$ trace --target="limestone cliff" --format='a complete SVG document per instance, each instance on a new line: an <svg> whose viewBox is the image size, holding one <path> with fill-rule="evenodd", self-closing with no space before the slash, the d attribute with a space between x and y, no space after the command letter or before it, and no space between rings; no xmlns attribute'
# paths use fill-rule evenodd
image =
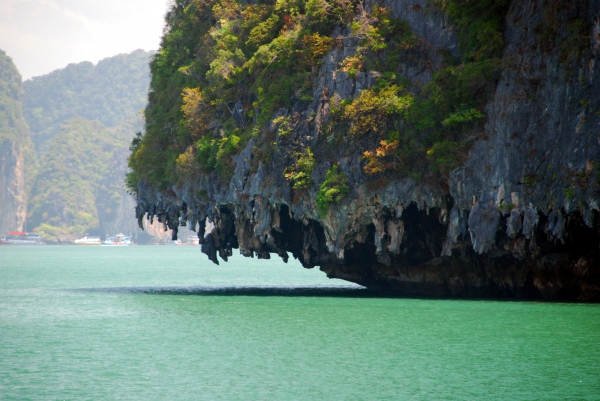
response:
<svg viewBox="0 0 600 401"><path fill-rule="evenodd" d="M485 103L453 108L440 123L410 114L417 107L409 99L427 96L436 83L438 89L471 65L463 58L466 50L459 12L419 0L391 0L367 3L356 11L353 24L336 24L330 35L336 43L310 75L312 94L295 91L288 105L275 110L267 123L232 156L230 169L207 169L202 137L195 146L181 148L180 163L188 152L201 159L201 167L179 168L179 175L160 182L138 170L136 215L141 225L143 218L157 219L176 234L181 225L196 230L203 239L202 251L217 264L217 252L224 261L236 247L246 256L266 258L275 253L287 261L289 252L307 268L318 266L330 276L405 295L519 298L600 301L600 175L600 76L596 60L600 55L600 0L582 2L529 0L508 2L501 19L503 44L490 35L486 45L502 44L497 71L479 79L474 72L465 85ZM373 65L351 69L351 63L366 46L361 21L375 29L383 27L383 13L409 25L412 39L390 39L404 45L373 55L394 61L393 72L403 78L393 82ZM344 126L343 119L369 95L384 93L391 86L406 88L405 92L395 89L385 106L401 117L387 125L355 115ZM225 106L239 127L259 120L260 90ZM205 124L215 134L223 127L216 112ZM479 56L482 44L471 59L481 67L494 56ZM230 71L242 70L242 56L229 58ZM423 125L434 133L426 138L416 135ZM426 159L413 156L422 148L429 148ZM131 164L141 170L135 146ZM160 93L151 94L151 106L160 103ZM396 152L385 164L386 146ZM453 158L435 156L445 148ZM196 96L188 88L184 100ZM454 123L463 128L457 131L448 130ZM220 131L221 142L232 140ZM201 118L190 112L188 121ZM434 102L445 94L423 100ZM445 139L432 139L440 131ZM143 145L151 146L149 133ZM277 63L277 53L270 60Z"/></svg>
<svg viewBox="0 0 600 401"><path fill-rule="evenodd" d="M24 160L28 157L29 165L33 164L31 157L31 145L29 129L22 114L22 84L21 77L11 58L7 56L5 52L0 49L0 235L4 235L9 231L19 231L23 229L26 218L26 190L25 179L26 171ZM28 172L30 172L32 166L29 166Z"/></svg>
<svg viewBox="0 0 600 401"><path fill-rule="evenodd" d="M4 235L9 231L19 231L23 229L26 217L26 210L25 187L23 157L18 144L12 140L5 140L0 147L0 211L0 232Z"/></svg>

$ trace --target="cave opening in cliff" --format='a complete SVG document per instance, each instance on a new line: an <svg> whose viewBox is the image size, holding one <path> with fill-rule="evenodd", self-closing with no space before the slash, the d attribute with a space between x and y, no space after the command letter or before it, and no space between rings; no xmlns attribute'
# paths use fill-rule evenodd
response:
<svg viewBox="0 0 600 401"><path fill-rule="evenodd" d="M276 212L279 216L279 229L274 229L270 231L275 241L275 244L281 249L292 252L292 253L296 259L302 250L303 238L303 227L302 223L292 218L290 214L290 210L288 206L283 203Z"/></svg>
<svg viewBox="0 0 600 401"><path fill-rule="evenodd" d="M440 222L439 218L440 210L436 208L432 208L428 210L419 210L416 203L412 203L402 212L402 218L405 230L402 257L407 265L418 265L426 262L441 255L444 240L446 236L446 227Z"/></svg>
<svg viewBox="0 0 600 401"><path fill-rule="evenodd" d="M373 222L366 227L366 238L364 242L353 242L352 247L347 247L344 252L346 265L359 268L364 268L373 264L373 263L377 263L376 248L374 241L375 235L375 227Z"/></svg>
<svg viewBox="0 0 600 401"><path fill-rule="evenodd" d="M597 211L591 211L592 215L591 219L594 228L590 228L584 221L582 214L578 211L575 211L566 216L559 216L551 211L549 215L540 214L540 218L537 226L536 245L540 247L543 253L553 253L568 254L586 256L598 255L600 240L600 233L597 227L598 225L599 215ZM554 231L554 227L561 224L561 219L564 219L563 227L559 227L562 232L562 239L557 235L551 234L554 232L558 233L558 230Z"/></svg>

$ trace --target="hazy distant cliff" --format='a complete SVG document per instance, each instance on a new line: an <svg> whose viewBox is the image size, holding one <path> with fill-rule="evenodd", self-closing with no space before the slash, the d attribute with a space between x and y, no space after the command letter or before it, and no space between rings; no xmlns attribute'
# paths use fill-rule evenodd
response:
<svg viewBox="0 0 600 401"><path fill-rule="evenodd" d="M73 64L45 75L33 78L24 83L23 109L31 130L39 165L35 179L30 180L31 194L28 200L29 208L28 230L37 229L48 242L68 242L87 233L95 235L113 235L119 232L135 235L138 231L134 219L124 218L135 205L126 191L123 180L127 168L126 161L127 150L132 137L142 128L143 118L139 113L145 105L149 82L149 58L154 53L138 50L128 54L122 54L102 60L96 65L89 62Z"/></svg>
<svg viewBox="0 0 600 401"><path fill-rule="evenodd" d="M85 233L96 235L115 234L119 232L151 238L139 230L131 212L135 205L123 181L127 168L128 145L136 132L142 130L143 118L140 113L146 103L149 81L149 58L154 53L138 50L128 54L122 54L102 60L96 65L88 62L73 64L43 76L35 77L22 84L20 74L12 61L4 52L0 52L0 236L11 230L38 231L47 242L69 242ZM156 239L167 240L168 236L159 228L152 228L152 234Z"/></svg>
<svg viewBox="0 0 600 401"><path fill-rule="evenodd" d="M203 251L215 262L217 252L225 261L234 247L245 255L268 259L273 252L287 260L289 251L307 267L320 266L327 274L372 287L407 294L476 297L514 297L600 301L600 173L600 85L597 59L600 55L600 1L440 1L394 0L361 3L350 1L281 1L259 5L242 3L177 0L167 16L168 30L151 66L152 76L145 135L133 141L128 183L137 193L137 218L157 219L176 232L185 223L204 237ZM206 217L210 222L211 233L204 232Z"/></svg>
<svg viewBox="0 0 600 401"><path fill-rule="evenodd" d="M42 154L45 146L68 120L79 116L91 121L100 121L105 127L115 128L132 115L136 115L145 107L149 81L149 60L153 52L138 50L128 54L121 54L101 60L95 65L90 62L72 64L45 75L33 78L24 82L24 114L29 124L37 151Z"/></svg>
<svg viewBox="0 0 600 401"><path fill-rule="evenodd" d="M22 113L22 88L21 77L12 60L4 51L0 50L0 212L0 235L4 235L8 230L22 230L25 222L27 213L25 175L25 159L32 150L29 134L29 130Z"/></svg>

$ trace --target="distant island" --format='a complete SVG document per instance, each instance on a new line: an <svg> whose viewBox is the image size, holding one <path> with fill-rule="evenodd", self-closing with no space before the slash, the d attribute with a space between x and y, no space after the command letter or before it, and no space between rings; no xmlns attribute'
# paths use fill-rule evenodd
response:
<svg viewBox="0 0 600 401"><path fill-rule="evenodd" d="M12 231L36 232L47 243L69 243L87 233L103 237L123 232L148 241L151 237L139 230L130 215L135 205L124 184L129 146L132 139L143 126L142 111L146 105L149 82L149 62L154 53L137 50L129 54L122 54L102 60L95 65L89 62L72 64L43 76L35 77L23 83L15 65L5 52L0 52L0 163L2 184L0 188L0 236ZM160 230L154 233L160 237Z"/></svg>

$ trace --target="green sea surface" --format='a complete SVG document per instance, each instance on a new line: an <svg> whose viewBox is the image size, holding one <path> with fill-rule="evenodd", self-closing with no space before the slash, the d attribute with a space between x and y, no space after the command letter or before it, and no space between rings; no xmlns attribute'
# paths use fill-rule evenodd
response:
<svg viewBox="0 0 600 401"><path fill-rule="evenodd" d="M216 267L195 247L142 246L134 247L0 246L0 400L556 400L600 400L600 304L410 299L376 297L357 286L338 280L329 280L317 269L305 270L296 262L248 259L237 255Z"/></svg>

